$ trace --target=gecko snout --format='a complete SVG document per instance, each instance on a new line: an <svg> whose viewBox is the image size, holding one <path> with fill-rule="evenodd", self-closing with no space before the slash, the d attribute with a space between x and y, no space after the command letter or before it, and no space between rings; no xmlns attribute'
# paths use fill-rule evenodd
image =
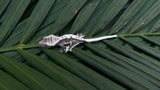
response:
<svg viewBox="0 0 160 90"><path fill-rule="evenodd" d="M42 47L46 47L48 46L44 43L42 42L44 41L40 41L38 44L38 46Z"/></svg>

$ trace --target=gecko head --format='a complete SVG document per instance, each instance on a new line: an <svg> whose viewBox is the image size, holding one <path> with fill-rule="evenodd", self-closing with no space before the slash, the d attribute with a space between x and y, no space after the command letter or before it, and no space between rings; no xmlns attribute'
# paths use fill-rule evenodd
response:
<svg viewBox="0 0 160 90"><path fill-rule="evenodd" d="M48 35L50 36L46 36L40 41L39 41L38 45L41 47L52 47L56 45L60 40L61 38L58 37L54 35Z"/></svg>

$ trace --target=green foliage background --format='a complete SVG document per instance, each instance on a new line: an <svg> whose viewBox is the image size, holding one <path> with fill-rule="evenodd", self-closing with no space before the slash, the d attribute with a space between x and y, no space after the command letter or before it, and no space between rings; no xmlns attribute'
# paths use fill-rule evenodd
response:
<svg viewBox="0 0 160 90"><path fill-rule="evenodd" d="M66 89L73 90L79 89L84 90L93 90L97 89L104 90L110 90L115 89L119 90L124 89L147 89L156 90L160 88L160 22L160 0L0 0L0 90L23 90L27 89L40 90L62 90ZM118 38L111 39L98 42L81 44L75 48L74 48L72 52L65 54L60 54L58 51L59 47L55 47L48 49L39 47L37 44L44 36L52 34L59 35L63 35L69 33L83 33L87 39L107 35L117 34Z"/></svg>

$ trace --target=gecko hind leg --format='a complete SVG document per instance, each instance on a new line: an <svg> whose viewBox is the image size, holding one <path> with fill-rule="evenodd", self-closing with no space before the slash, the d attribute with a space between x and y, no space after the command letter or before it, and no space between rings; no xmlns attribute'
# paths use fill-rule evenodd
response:
<svg viewBox="0 0 160 90"><path fill-rule="evenodd" d="M71 52L74 47L83 42L75 41L75 42L71 42L73 43L69 46L69 51Z"/></svg>

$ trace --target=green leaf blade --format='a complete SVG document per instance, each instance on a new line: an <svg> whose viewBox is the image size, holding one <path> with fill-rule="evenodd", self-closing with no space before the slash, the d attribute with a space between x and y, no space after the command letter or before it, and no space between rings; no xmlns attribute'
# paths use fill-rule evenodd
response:
<svg viewBox="0 0 160 90"><path fill-rule="evenodd" d="M27 7L30 1L30 0L25 1L27 0L13 0L9 6L8 8L12 8L8 10L4 15L5 16L3 20L3 22L0 26L1 33L0 34L0 45L2 45L2 44L5 40L7 37L11 32L19 20L21 16L22 16L24 11Z"/></svg>
<svg viewBox="0 0 160 90"><path fill-rule="evenodd" d="M84 79L88 82L93 85L99 89L112 89L118 87L120 89L124 89L124 88L116 84L108 79L105 78L99 75L91 70L80 64L74 61L69 59L70 58L64 57L65 56L59 54L52 50L48 50L44 49L42 50L53 59L57 61L56 62L62 65L66 68L73 73L74 73L80 77Z"/></svg>
<svg viewBox="0 0 160 90"><path fill-rule="evenodd" d="M42 22L44 18L45 18L53 4L54 4L55 0L44 0L46 1L40 0L38 3L38 4L35 8L33 12L29 18L29 20L28 20L26 25L25 26L24 31L24 35L22 41L21 39L21 43L25 43L29 41L27 40L30 40L33 35L36 31L39 26Z"/></svg>

